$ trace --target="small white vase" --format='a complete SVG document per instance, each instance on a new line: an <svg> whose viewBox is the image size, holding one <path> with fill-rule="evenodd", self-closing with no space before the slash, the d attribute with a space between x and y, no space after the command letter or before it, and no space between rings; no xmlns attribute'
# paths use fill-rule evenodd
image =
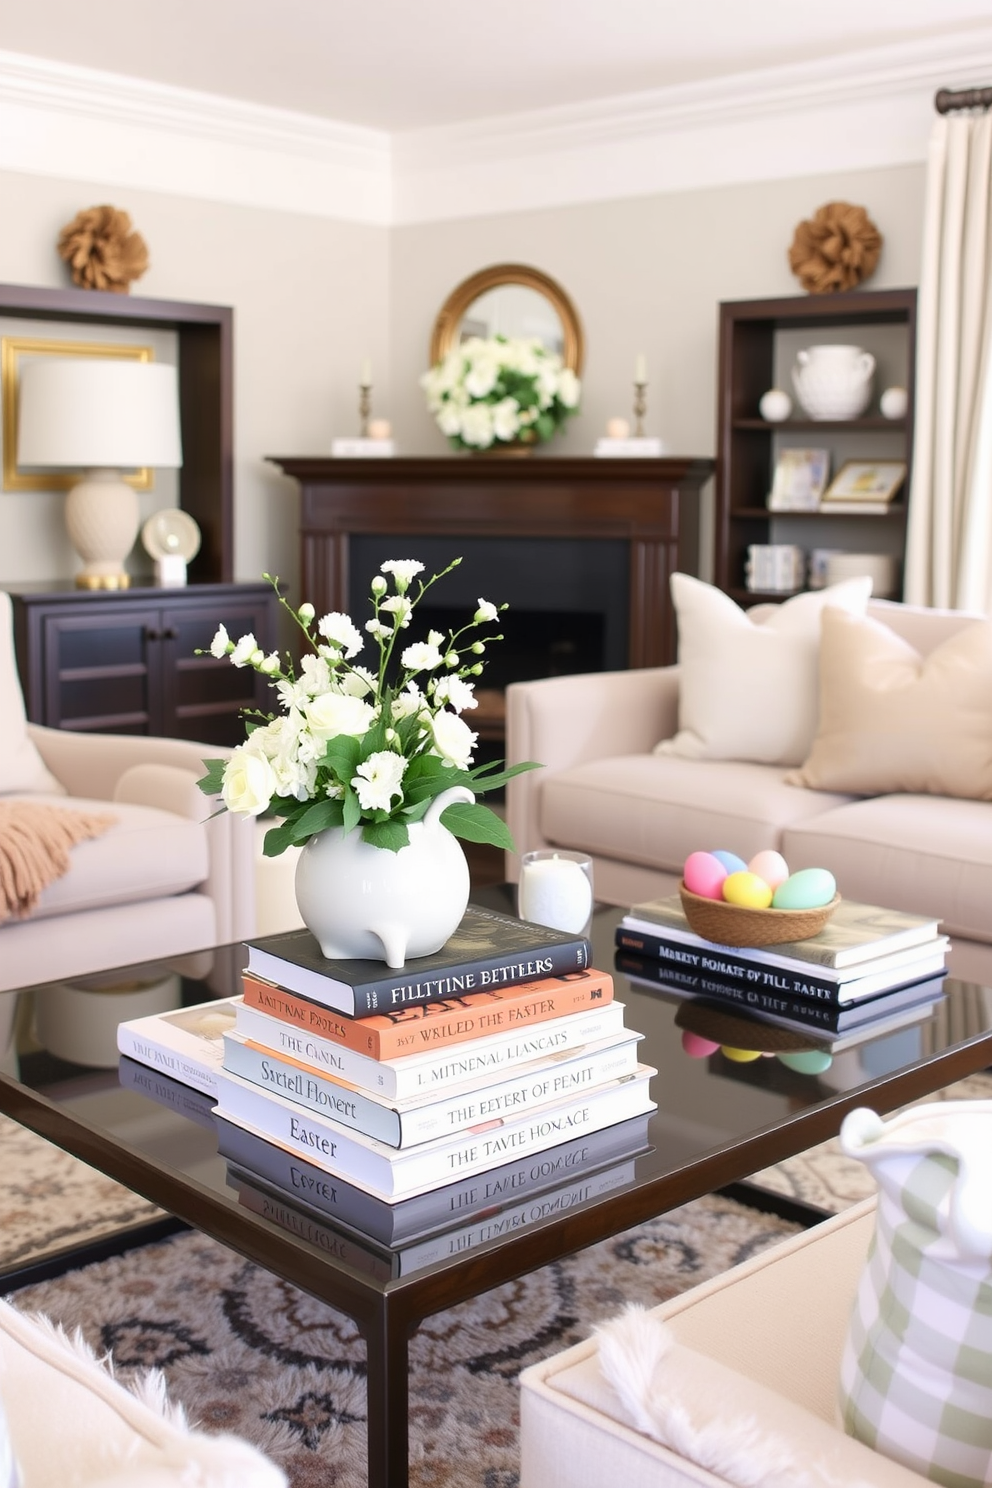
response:
<svg viewBox="0 0 992 1488"><path fill-rule="evenodd" d="M838 344L821 344L798 351L792 377L799 400L809 417L815 420L843 420L856 418L864 411L871 399L875 360L872 354L857 346Z"/></svg>
<svg viewBox="0 0 992 1488"><path fill-rule="evenodd" d="M346 833L343 828L333 828L312 837L301 850L294 886L300 914L328 959L368 958L385 961L392 969L402 967L407 959L431 954L441 948L457 928L466 909L470 888L469 870L460 842L439 820L446 807L456 802L473 803L474 795L464 786L455 786L435 797L421 822L409 825L409 844L395 853L363 842L360 827Z"/></svg>

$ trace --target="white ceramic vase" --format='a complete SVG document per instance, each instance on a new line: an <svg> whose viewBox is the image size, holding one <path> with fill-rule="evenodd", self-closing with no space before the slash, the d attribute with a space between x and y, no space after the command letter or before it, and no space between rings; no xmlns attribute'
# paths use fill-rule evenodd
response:
<svg viewBox="0 0 992 1488"><path fill-rule="evenodd" d="M817 420L840 420L857 418L871 401L875 363L874 355L855 345L822 344L798 351L792 378L800 403L810 418Z"/></svg>
<svg viewBox="0 0 992 1488"><path fill-rule="evenodd" d="M407 959L435 953L450 938L464 914L470 890L469 870L460 842L439 820L445 808L456 802L473 803L474 795L465 787L455 786L434 798L422 822L409 825L409 844L395 853L363 842L360 827L346 833L343 828L333 828L312 837L302 849L295 874L296 901L305 924L318 941L324 956L333 959L365 958L385 961L392 969L402 967Z"/></svg>

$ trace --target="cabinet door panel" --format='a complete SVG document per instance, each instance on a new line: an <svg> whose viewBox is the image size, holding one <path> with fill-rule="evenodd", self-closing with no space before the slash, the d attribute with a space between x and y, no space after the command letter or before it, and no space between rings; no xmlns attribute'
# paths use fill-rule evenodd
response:
<svg viewBox="0 0 992 1488"><path fill-rule="evenodd" d="M46 721L59 728L149 733L160 731L161 716L155 705L158 693L160 616L156 609L118 604L112 611L81 615L50 614L44 625Z"/></svg>

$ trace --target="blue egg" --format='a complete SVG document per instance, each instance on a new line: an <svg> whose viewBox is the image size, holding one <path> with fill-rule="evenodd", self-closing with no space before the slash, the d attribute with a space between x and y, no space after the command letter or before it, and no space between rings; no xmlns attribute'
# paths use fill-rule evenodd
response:
<svg viewBox="0 0 992 1488"><path fill-rule="evenodd" d="M779 1053L777 1056L780 1062L789 1069L803 1074L816 1075L822 1073L830 1067L833 1061L830 1053L822 1050L802 1050Z"/></svg>
<svg viewBox="0 0 992 1488"><path fill-rule="evenodd" d="M719 861L726 869L728 874L747 870L747 864L738 856L726 850L714 850L710 855Z"/></svg>
<svg viewBox="0 0 992 1488"><path fill-rule="evenodd" d="M775 891L772 902L772 908L787 910L804 910L822 907L830 903L836 892L836 883L832 874L827 870L820 868L808 868L792 873Z"/></svg>

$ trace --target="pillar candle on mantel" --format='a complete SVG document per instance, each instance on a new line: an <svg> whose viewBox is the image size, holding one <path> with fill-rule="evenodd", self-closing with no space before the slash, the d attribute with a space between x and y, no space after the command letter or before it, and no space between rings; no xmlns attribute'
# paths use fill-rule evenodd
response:
<svg viewBox="0 0 992 1488"><path fill-rule="evenodd" d="M518 911L521 918L546 927L577 934L584 930L592 913L593 895L590 861L582 855L542 850L523 854L518 889Z"/></svg>
<svg viewBox="0 0 992 1488"><path fill-rule="evenodd" d="M645 384L647 381L647 366L645 354L641 353L637 356L635 367L635 382L639 384Z"/></svg>
<svg viewBox="0 0 992 1488"><path fill-rule="evenodd" d="M371 363L369 358L365 358L361 364L360 382L362 386L369 387L372 385L372 370Z"/></svg>

